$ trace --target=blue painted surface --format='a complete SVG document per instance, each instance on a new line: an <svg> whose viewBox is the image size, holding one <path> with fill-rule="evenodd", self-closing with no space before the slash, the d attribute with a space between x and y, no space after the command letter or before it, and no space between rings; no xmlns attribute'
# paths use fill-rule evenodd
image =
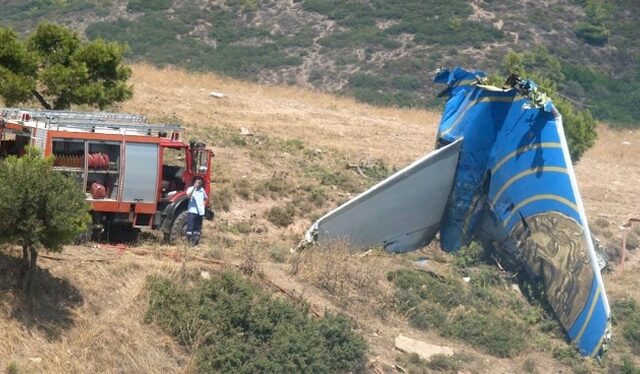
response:
<svg viewBox="0 0 640 374"><path fill-rule="evenodd" d="M571 239L586 247L594 275L591 285L582 285L584 294L590 286L585 303L572 324L564 327L578 349L585 356L596 355L607 336L610 311L591 240L587 222L579 195L564 135L561 118L549 99L536 108L516 89L501 90L471 83L470 77L485 76L480 72L468 72L458 68L440 73L434 81L448 85L450 98L445 107L438 131L438 144L442 145L463 138L454 184L441 225L441 244L443 249L454 252L474 239L481 217L491 217L493 227L486 231L505 238L519 225L526 225L527 220L550 213L569 218L585 235ZM536 87L534 82L526 81L525 86L532 89ZM511 246L519 245L517 240L511 240Z"/></svg>
<svg viewBox="0 0 640 374"><path fill-rule="evenodd" d="M456 172L455 186L441 225L441 246L448 251L455 251L470 240L478 220L480 213L474 210L479 207L477 198L481 195L482 186L487 175L488 164L493 146L513 100L516 92L495 92L479 89L474 85L471 89L458 91L453 99L460 104L455 108L448 103L450 115L441 121L438 133L438 140L440 144L446 144L454 141L462 137L474 140L463 142L460 155L459 166Z"/></svg>

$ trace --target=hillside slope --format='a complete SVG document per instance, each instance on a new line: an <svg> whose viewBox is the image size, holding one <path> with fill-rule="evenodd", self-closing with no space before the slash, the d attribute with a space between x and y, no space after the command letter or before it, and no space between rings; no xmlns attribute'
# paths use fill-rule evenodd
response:
<svg viewBox="0 0 640 374"><path fill-rule="evenodd" d="M132 58L160 65L175 65L195 70L212 71L261 82L293 84L352 95L363 101L376 104L421 107L435 105L437 88L431 82L433 71L439 67L456 65L493 72L499 69L508 50L534 52L527 62L527 67L550 75L564 94L579 102L588 104L600 119L630 125L640 116L638 106L633 104L640 96L638 27L640 15L635 1L588 0L518 1L458 0L445 2L430 0L379 1L339 0L229 0L203 1L151 0L67 0L63 1L35 0L21 1L4 1L0 21L25 33L42 21L53 21L72 27L92 38L97 37L129 43Z"/></svg>
<svg viewBox="0 0 640 374"><path fill-rule="evenodd" d="M204 245L190 254L248 267L263 279L307 300L314 311L337 310L353 316L370 347L369 358L380 365L393 364L399 355L393 348L393 339L400 334L452 347L471 357L462 369L471 372L518 372L532 368L543 372L572 370L550 347L570 347L554 334L511 358L496 358L457 340L413 328L393 307L393 290L385 275L389 270L410 268L419 256L426 257L435 271L451 274L451 259L434 245L413 254L393 256L376 251L364 257L336 249L325 253L312 251L295 256L289 252L315 217L432 149L439 114L420 110L371 107L353 100L291 87L257 85L209 74L194 74L174 69L159 69L146 65L134 65L135 97L122 105L122 110L148 115L152 120L181 122L186 128L186 138L195 137L206 141L215 151L213 192L218 214L216 221L206 224ZM12 365L22 372L176 372L192 370L192 357L157 327L143 322L147 299L144 281L147 275L179 275L182 267L162 254L179 254L180 248L161 245L150 237L122 255L109 248L69 247L62 255L66 260L42 259L39 281L49 285L37 291L43 298L29 309L5 291L0 291L0 369ZM597 145L586 153L576 170L587 212L602 241L615 253L620 241L620 225L640 212L637 159L640 155L640 133L629 131L615 131L600 125ZM639 253L633 251L623 273L607 273L605 281L611 301L630 296L640 302ZM629 352L616 329L610 365L619 365L621 354ZM185 266L192 271L215 271L220 267L191 259ZM4 254L0 260L0 272L10 278L9 266L13 260ZM208 95L212 90L226 94L219 100ZM361 165L366 177L347 165ZM135 255L150 250L151 256Z"/></svg>

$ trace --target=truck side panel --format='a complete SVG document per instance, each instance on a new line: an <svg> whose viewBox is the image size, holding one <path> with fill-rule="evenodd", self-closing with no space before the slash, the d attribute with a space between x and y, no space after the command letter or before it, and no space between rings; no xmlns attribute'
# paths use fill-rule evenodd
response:
<svg viewBox="0 0 640 374"><path fill-rule="evenodd" d="M122 202L145 202L156 203L156 189L158 174L158 144L143 143L125 142L125 160Z"/></svg>

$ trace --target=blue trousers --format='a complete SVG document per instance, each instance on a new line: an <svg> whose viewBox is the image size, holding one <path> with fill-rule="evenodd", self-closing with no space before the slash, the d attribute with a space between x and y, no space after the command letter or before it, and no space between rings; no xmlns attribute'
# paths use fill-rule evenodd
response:
<svg viewBox="0 0 640 374"><path fill-rule="evenodd" d="M187 213L187 228L186 233L191 243L195 245L199 243L202 228L203 216L193 213Z"/></svg>

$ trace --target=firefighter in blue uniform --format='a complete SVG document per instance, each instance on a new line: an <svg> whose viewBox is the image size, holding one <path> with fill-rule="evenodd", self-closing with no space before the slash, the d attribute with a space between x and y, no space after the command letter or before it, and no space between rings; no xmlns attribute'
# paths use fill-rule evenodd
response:
<svg viewBox="0 0 640 374"><path fill-rule="evenodd" d="M202 224L205 213L205 203L208 199L206 192L202 185L202 178L196 177L192 186L187 189L188 204L187 217L187 227L186 234L189 240L192 245L198 245L201 236Z"/></svg>

